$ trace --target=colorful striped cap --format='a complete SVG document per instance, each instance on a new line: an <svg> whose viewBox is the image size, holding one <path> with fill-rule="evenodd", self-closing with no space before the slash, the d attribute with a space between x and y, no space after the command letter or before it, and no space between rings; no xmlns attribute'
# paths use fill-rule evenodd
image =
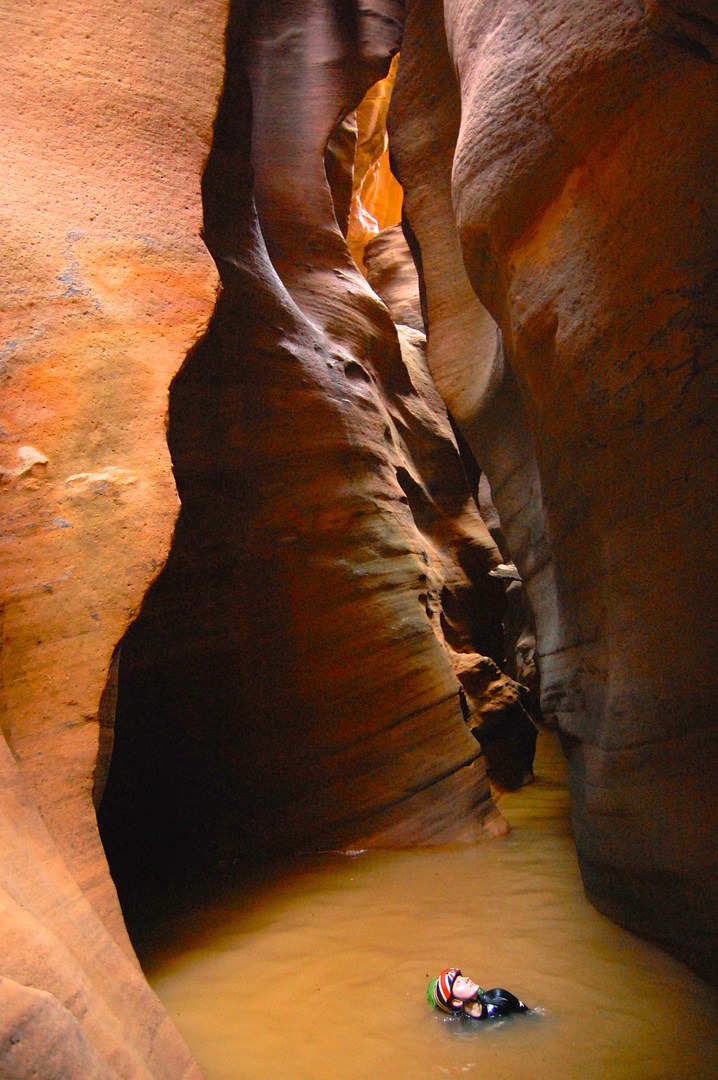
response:
<svg viewBox="0 0 718 1080"><path fill-rule="evenodd" d="M460 1002L456 1005L452 1003L452 990L454 981L457 976L461 974L461 969L455 968L448 968L443 971L433 984L433 1003L443 1011L451 1014L463 1010L463 1003Z"/></svg>

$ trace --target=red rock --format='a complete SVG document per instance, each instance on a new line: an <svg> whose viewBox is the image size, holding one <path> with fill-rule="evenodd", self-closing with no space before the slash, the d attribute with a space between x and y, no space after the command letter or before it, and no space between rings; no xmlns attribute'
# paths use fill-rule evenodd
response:
<svg viewBox="0 0 718 1080"><path fill-rule="evenodd" d="M2 473L3 735L3 789L0 963L4 1000L19 1000L19 1029L4 1007L1 1032L13 1040L8 1075L196 1076L189 1053L145 983L129 945L97 831L92 798L98 751L98 710L112 654L168 552L178 504L170 469L164 425L169 381L211 314L218 276L199 236L201 213L199 180L222 76L223 3L185 5L169 17L159 4L135 11L115 0L91 4L62 0L41 12L18 4L4 18L3 80L4 254L0 285L3 295L3 393L0 462Z"/></svg>
<svg viewBox="0 0 718 1080"><path fill-rule="evenodd" d="M476 740L523 705L515 656L503 668L502 583L489 572L513 557L535 612L543 711L559 726L569 758L577 850L589 895L601 909L715 978L714 727L715 442L716 72L714 7L706 2L629 4L409 3L387 0L365 4L352 24L330 2L233 6L223 99L212 131L221 78L225 4L142 7L60 0L41 20L16 10L5 22L6 189L3 332L4 396L0 456L4 521L0 979L2 1067L13 1075L196 1077L196 1066L141 975L124 928L93 817L119 722L103 825L117 875L192 866L285 847L430 842L503 833ZM373 241L375 295L349 253L355 111L402 44L391 126L392 158L405 190L405 230L421 278L421 321L406 253L395 231ZM445 406L489 482L507 548L499 550L479 516ZM211 145L203 185L205 237L223 284L213 316L218 274L200 239L200 177ZM517 619L512 651L533 652L532 626ZM170 382L169 445L182 507L180 516L164 431Z"/></svg>
<svg viewBox="0 0 718 1080"><path fill-rule="evenodd" d="M447 49L443 70L457 72L458 98L447 88L437 113L451 118L452 135L444 134L444 162L452 161L449 208L446 165L435 226L429 220L428 130L446 132L437 120L412 144L403 124L420 94L436 93L436 74L428 63L424 18L432 18L431 49L441 39L437 6L411 3L397 82L398 112L392 146L405 192L406 211L425 265L435 266L440 243L451 247L452 212L468 279L502 331L506 360L500 379L511 369L523 408L507 445L501 438L516 416L498 404L508 399L495 389L497 362L490 347L464 353L465 375L454 375L458 362L433 349L431 296L427 279L429 365L489 480L508 542L535 610L543 708L563 733L569 761L577 846L587 892L599 907L624 924L662 943L709 977L716 978L715 798L711 782L718 754L714 716L712 602L715 580L715 270L717 241L714 185L716 134L715 13L711 5L630 4L545 5L459 2L445 4Z"/></svg>
<svg viewBox="0 0 718 1080"><path fill-rule="evenodd" d="M118 872L136 876L162 859L166 874L198 859L213 861L272 850L442 841L506 831L506 824L493 806L476 742L465 725L453 656L501 647L500 611L504 591L488 574L500 559L469 490L446 412L424 368L423 335L407 328L400 333L348 254L324 171L323 153L334 124L386 70L399 33L392 22L376 55L338 37L330 4L297 29L296 12L268 6L245 28L240 17L229 43L230 70L205 181L206 233L225 286L210 329L173 384L169 434L182 508L169 561L122 648L116 751L103 809L103 834ZM130 846L142 819L156 822L155 836Z"/></svg>
<svg viewBox="0 0 718 1080"><path fill-rule="evenodd" d="M424 332L424 321L421 311L418 280L414 262L400 225L384 229L369 239L363 252L363 259L370 285L386 305L394 322Z"/></svg>

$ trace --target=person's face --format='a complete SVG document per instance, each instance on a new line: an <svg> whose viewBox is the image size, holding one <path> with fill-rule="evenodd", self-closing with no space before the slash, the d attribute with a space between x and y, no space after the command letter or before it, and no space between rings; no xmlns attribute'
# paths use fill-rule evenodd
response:
<svg viewBox="0 0 718 1080"><path fill-rule="evenodd" d="M463 1001L470 1001L475 997L480 987L468 977L463 975L460 975L455 978L452 988L452 996L457 999Z"/></svg>

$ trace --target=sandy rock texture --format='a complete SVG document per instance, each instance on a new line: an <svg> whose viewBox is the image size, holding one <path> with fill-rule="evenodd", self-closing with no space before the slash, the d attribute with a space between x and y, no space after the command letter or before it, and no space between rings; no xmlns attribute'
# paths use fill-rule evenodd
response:
<svg viewBox="0 0 718 1080"><path fill-rule="evenodd" d="M452 841L505 834L477 739L484 740L490 773L530 774L530 739L505 756L540 683L541 710L560 730L569 763L577 849L588 894L600 909L716 979L715 569L717 27L713 2L402 0L184 3L50 0L7 6L3 52L4 95L0 486L3 523L0 796L0 1074L21 1078L198 1077L197 1066L142 978L124 928L94 814L118 881L145 886L278 850ZM404 225L375 235L358 265L357 191L394 221L396 192L375 194L385 169L386 76L401 48L389 123L392 163L404 187Z"/></svg>
<svg viewBox="0 0 718 1080"><path fill-rule="evenodd" d="M363 252L363 259L369 283L373 289L382 299L395 323L411 327L425 333L425 324L422 311L417 270L401 226L397 225L384 229L369 239Z"/></svg>
<svg viewBox="0 0 718 1080"><path fill-rule="evenodd" d="M172 385L169 439L182 506L171 555L122 647L115 751L102 814L102 833L118 872L137 880L200 860L228 862L242 854L285 849L425 842L504 833L506 826L491 800L478 745L465 721L486 702L518 698L521 689L501 672L503 586L488 573L501 559L473 500L444 407L426 372L422 331L396 325L351 258L338 218L347 221L349 185L329 186L323 154L336 129L386 71L399 45L403 4L384 2L366 6L354 19L340 18L335 4L257 5L250 20L237 5L228 36L228 74L204 184L206 237L221 273L223 289L209 330ZM145 820L154 822L154 833L129 845Z"/></svg>
<svg viewBox="0 0 718 1080"><path fill-rule="evenodd" d="M390 125L392 158L405 190L407 231L424 276L430 370L488 479L505 534L535 611L543 710L557 722L568 755L578 856L588 893L599 909L663 944L713 980L717 974L716 764L715 657L716 513L716 262L718 246L715 182L718 126L715 4L567 3L410 0ZM419 100L433 120L415 116Z"/></svg>
<svg viewBox="0 0 718 1080"><path fill-rule="evenodd" d="M4 5L2 58L3 108L0 286L2 293L0 476L2 524L2 808L0 858L0 1071L4 1077L196 1076L188 1052L144 982L127 939L97 831L92 787L102 787L104 754L97 768L101 711L112 724L110 695L101 703L114 650L168 553L178 506L165 433L168 384L211 314L219 278L201 239L200 178L223 74L224 2L191 2L169 11L161 4L128 5L115 0Z"/></svg>

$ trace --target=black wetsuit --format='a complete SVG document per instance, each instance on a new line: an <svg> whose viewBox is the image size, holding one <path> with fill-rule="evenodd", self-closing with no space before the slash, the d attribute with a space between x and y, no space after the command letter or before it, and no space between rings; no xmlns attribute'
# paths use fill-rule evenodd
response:
<svg viewBox="0 0 718 1080"><path fill-rule="evenodd" d="M479 989L476 1000L483 1006L481 1016L477 1019L484 1019L509 1015L510 1013L528 1011L528 1007L510 992L502 988L498 987L488 990Z"/></svg>

